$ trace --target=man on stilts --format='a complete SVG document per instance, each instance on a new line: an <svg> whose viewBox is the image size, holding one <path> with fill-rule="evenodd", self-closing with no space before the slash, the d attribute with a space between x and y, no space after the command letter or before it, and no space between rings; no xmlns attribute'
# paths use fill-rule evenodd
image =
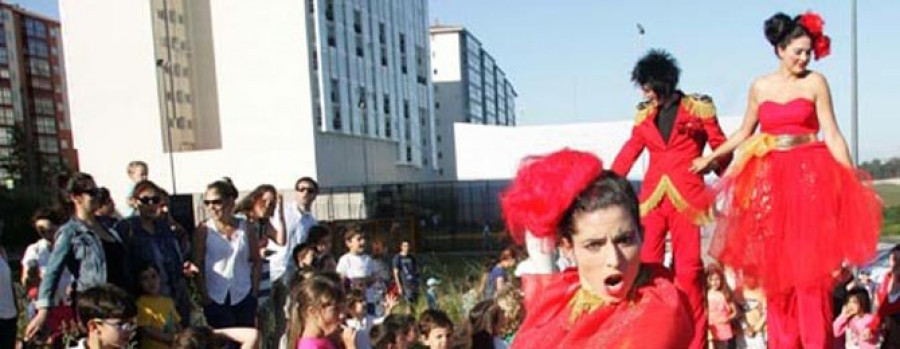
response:
<svg viewBox="0 0 900 349"><path fill-rule="evenodd" d="M710 97L702 95L686 95L677 89L680 70L675 59L666 51L652 50L637 62L632 72L632 81L641 89L646 100L639 105L631 136L620 151L612 166L613 171L622 176L626 176L643 150L648 148L650 161L640 192L640 208L644 230L644 242L641 254L642 261L650 263L663 263L666 233L670 233L673 249L675 282L688 298L695 324L691 348L706 348L707 316L704 304L704 269L701 257L700 226L710 221L710 209L714 197L705 185L702 175L690 172L693 159L701 156L707 143L714 149L727 140L717 121L715 107ZM721 176L730 161L730 155L709 166Z"/></svg>

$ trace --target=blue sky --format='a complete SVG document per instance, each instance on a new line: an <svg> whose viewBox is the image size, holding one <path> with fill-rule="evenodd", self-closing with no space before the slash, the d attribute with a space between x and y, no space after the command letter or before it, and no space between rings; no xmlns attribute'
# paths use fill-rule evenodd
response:
<svg viewBox="0 0 900 349"><path fill-rule="evenodd" d="M713 96L721 115L741 116L745 107L748 87L753 78L777 68L777 61L762 33L763 21L779 10L792 15L808 10L819 12L826 21L825 31L832 39L832 55L810 66L829 78L839 124L849 142L851 80L850 75L850 0L667 1L655 0L609 1L583 0L548 1L544 0L429 0L432 23L464 25L480 40L513 82L518 92L519 124L524 125L603 121L631 119L640 94L629 81L629 72L635 60L648 48L665 48L677 57L682 68L681 87L688 92L701 92ZM900 156L900 110L892 103L900 81L900 0L861 0L858 5L859 59L859 128L861 160ZM17 0L24 7L58 18L57 0ZM641 23L646 30L643 40L638 40L636 23Z"/></svg>

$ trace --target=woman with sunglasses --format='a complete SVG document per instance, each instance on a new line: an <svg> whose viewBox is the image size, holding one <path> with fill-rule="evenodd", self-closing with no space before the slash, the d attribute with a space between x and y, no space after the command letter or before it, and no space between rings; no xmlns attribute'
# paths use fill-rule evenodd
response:
<svg viewBox="0 0 900 349"><path fill-rule="evenodd" d="M194 234L193 253L194 262L199 270L198 279L203 297L204 313L209 325L214 328L239 327L255 327L261 262L258 245L258 235L253 225L248 223L247 219L235 216L234 209L238 192L229 180L219 180L207 186L203 202L210 218L199 224Z"/></svg>
<svg viewBox="0 0 900 349"><path fill-rule="evenodd" d="M116 224L115 229L125 241L126 250L129 257L130 275L137 276L140 272L132 268L152 263L159 270L160 284L160 294L172 298L182 319L187 321L189 314L190 306L185 278L182 269L186 267L179 242L167 220L161 213L160 207L163 203L162 190L153 181L143 180L136 183L129 201L132 205L134 214ZM138 285L137 280L132 280L134 288Z"/></svg>
<svg viewBox="0 0 900 349"><path fill-rule="evenodd" d="M48 317L50 302L55 296L63 271L67 271L75 277L72 286L72 298L77 301L78 292L106 283L111 283L121 287L126 285L124 262L125 252L121 239L115 231L103 227L95 218L94 214L99 204L97 199L99 191L92 177L85 173L75 173L68 181L65 188L64 206L71 217L57 232L48 263L44 271L36 303L38 311L27 327L25 337L26 341L33 339L39 330L43 329Z"/></svg>

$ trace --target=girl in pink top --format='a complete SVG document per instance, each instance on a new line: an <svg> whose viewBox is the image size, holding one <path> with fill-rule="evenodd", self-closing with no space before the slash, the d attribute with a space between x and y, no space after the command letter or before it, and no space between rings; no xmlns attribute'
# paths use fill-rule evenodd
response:
<svg viewBox="0 0 900 349"><path fill-rule="evenodd" d="M291 290L289 311L290 321L288 328L287 337L289 341L289 348L306 349L337 349L330 339L341 327L341 315L344 311L345 296L340 277L333 273L317 273L298 283ZM340 337L345 349L356 349L355 337L357 332L349 327L344 327Z"/></svg>
<svg viewBox="0 0 900 349"><path fill-rule="evenodd" d="M732 322L736 317L737 313L733 298L732 292L724 281L724 271L717 265L714 264L707 267L707 299L709 327L712 338L712 343L714 348L728 348L734 337Z"/></svg>
<svg viewBox="0 0 900 349"><path fill-rule="evenodd" d="M868 327L873 318L870 313L871 309L871 302L867 291L863 288L853 288L849 293L846 303L843 307L841 313L833 323L833 328L835 339L845 334L845 349L872 349L877 348L878 340L877 335L872 335Z"/></svg>

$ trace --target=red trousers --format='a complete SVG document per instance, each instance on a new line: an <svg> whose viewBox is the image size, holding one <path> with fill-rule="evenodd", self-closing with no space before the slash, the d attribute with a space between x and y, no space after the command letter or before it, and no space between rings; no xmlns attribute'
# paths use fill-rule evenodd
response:
<svg viewBox="0 0 900 349"><path fill-rule="evenodd" d="M662 263L664 258L666 232L670 233L673 247L673 271L675 275L675 284L687 297L694 320L694 331L690 349L702 349L706 348L708 322L704 299L704 268L700 253L701 245L700 229L690 217L680 214L672 204L668 197L664 197L658 206L646 214L642 219L644 230L644 239L641 256L643 262L654 263Z"/></svg>
<svg viewBox="0 0 900 349"><path fill-rule="evenodd" d="M786 292L775 294L767 294L767 314L768 342L769 348L781 349L808 348L831 348L833 339L832 326L832 287L827 285L817 285L804 288L793 288Z"/></svg>

